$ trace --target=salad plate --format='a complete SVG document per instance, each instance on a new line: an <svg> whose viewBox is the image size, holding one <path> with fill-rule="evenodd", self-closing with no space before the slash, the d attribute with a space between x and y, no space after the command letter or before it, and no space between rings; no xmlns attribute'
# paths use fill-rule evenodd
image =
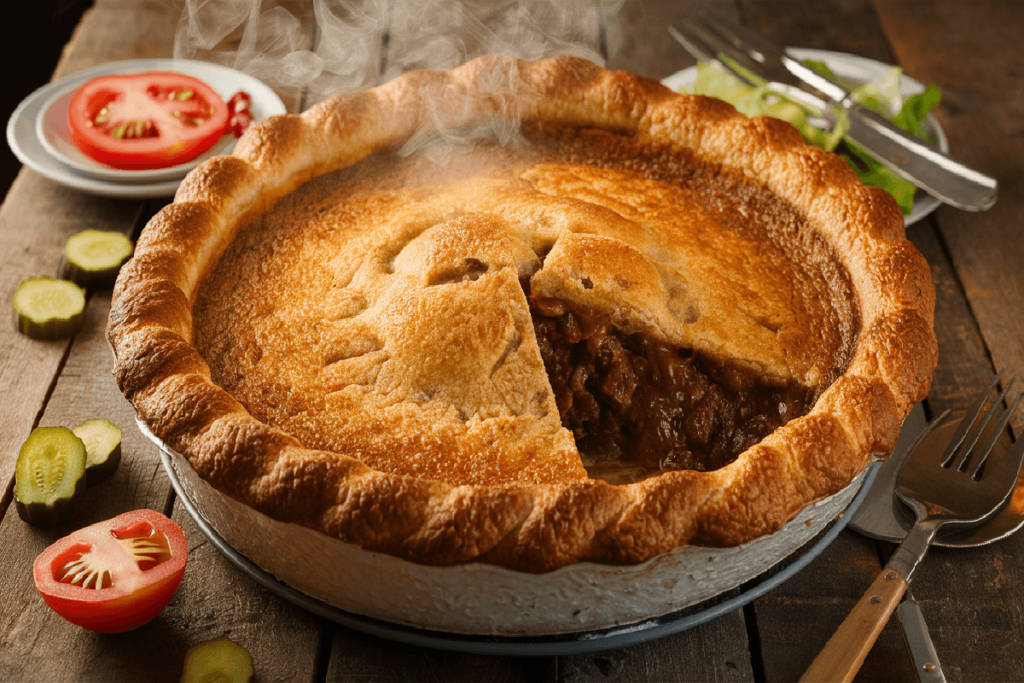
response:
<svg viewBox="0 0 1024 683"><path fill-rule="evenodd" d="M892 70L893 66L885 63L851 54L817 49L788 47L787 52L793 57L799 60L810 60L823 62L845 85L862 84L878 80ZM914 198L914 207L912 213L904 217L905 225L909 226L919 221L934 211L941 205L940 200L919 189ZM694 85L697 75L697 67L689 67L663 79L661 83L676 91L686 91ZM933 116L929 115L922 127L927 132L935 136L935 145L944 153L949 153L948 141L942 128ZM926 89L924 84L901 73L899 83L900 95L905 98L922 92Z"/></svg>
<svg viewBox="0 0 1024 683"><path fill-rule="evenodd" d="M226 100L241 89L251 95L250 107L255 121L286 112L285 105L271 88L260 81L237 70L216 64L186 60L164 59L146 59L115 62L92 67L41 87L27 97L12 114L7 127L8 144L21 163L55 182L94 195L131 199L173 196L182 178L193 168L210 156L229 153L234 143L232 135L225 136L210 150L193 161L166 169L128 171L111 168L92 160L79 151L70 140L66 120L67 105L74 91L90 80L99 76L155 71L171 71L186 74L204 81Z"/></svg>

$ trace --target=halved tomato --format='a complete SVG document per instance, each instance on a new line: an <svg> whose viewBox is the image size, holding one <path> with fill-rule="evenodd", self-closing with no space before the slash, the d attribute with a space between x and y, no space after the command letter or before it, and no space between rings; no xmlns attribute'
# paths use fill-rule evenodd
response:
<svg viewBox="0 0 1024 683"><path fill-rule="evenodd" d="M169 167L192 160L208 149L224 134L229 114L227 105L208 85L197 79L183 74L164 72L148 72L139 74L104 76L89 81L72 96L68 111L68 123L72 140L81 151L97 161L116 168L137 170Z"/></svg>
<svg viewBox="0 0 1024 683"><path fill-rule="evenodd" d="M34 579L36 587L48 605L66 620L90 630L107 633L116 633L135 629L156 617L170 601L182 578L187 560L187 543L182 529L165 516L152 510L144 509L129 512L82 529L56 542L39 555L34 564Z"/></svg>

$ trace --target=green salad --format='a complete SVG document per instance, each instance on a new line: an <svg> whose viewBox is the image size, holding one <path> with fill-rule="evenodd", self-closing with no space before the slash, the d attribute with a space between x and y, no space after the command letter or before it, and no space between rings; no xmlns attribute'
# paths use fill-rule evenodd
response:
<svg viewBox="0 0 1024 683"><path fill-rule="evenodd" d="M905 216L913 211L915 186L892 172L847 137L848 122L845 111L838 111L831 129L823 129L818 114L774 91L767 84L754 87L748 86L733 76L705 63L698 63L697 78L689 93L714 97L727 101L746 116L770 116L787 121L797 128L807 142L841 155L865 184L885 189L895 198ZM900 94L899 83L902 69L893 66L877 79L863 84L848 84L854 101L888 118L903 130L933 143L935 137L922 130L922 124L930 111L939 104L942 95L936 85L928 85L924 92L905 98ZM809 60L802 63L834 81L841 82L824 63Z"/></svg>

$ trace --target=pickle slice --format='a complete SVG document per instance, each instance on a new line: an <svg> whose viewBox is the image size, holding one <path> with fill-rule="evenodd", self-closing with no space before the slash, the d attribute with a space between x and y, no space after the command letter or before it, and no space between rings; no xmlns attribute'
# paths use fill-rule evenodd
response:
<svg viewBox="0 0 1024 683"><path fill-rule="evenodd" d="M184 671L180 683L199 683L207 681L216 681L220 683L245 683L251 680L254 672L249 651L225 637L192 646L186 654Z"/></svg>
<svg viewBox="0 0 1024 683"><path fill-rule="evenodd" d="M90 419L72 430L84 443L87 453L86 468L85 472L87 486L92 486L110 477L118 468L121 458L121 430L109 421L105 419Z"/></svg>
<svg viewBox="0 0 1024 683"><path fill-rule="evenodd" d="M72 336L80 329L84 321L85 293L83 289L72 282L45 277L26 280L21 283L13 296L12 303L18 315L17 322L18 330L31 338L43 340L55 340Z"/></svg>
<svg viewBox="0 0 1024 683"><path fill-rule="evenodd" d="M89 290L106 289L113 287L120 268L132 255L133 246L128 237L119 232L88 229L71 236L66 242L62 262L61 277L72 281Z"/></svg>
<svg viewBox="0 0 1024 683"><path fill-rule="evenodd" d="M40 527L52 526L67 521L73 514L75 505L85 492L86 449L82 440L66 427L43 427L34 429L21 447L16 465L14 495L19 516L27 523Z"/></svg>

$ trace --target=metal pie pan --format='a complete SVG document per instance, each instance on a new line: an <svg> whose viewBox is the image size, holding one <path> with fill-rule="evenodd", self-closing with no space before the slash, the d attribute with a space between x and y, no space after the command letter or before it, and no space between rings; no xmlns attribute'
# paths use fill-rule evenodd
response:
<svg viewBox="0 0 1024 683"><path fill-rule="evenodd" d="M735 584L669 609L644 607L646 592L658 597L668 583L685 585L692 576L686 562L667 553L643 564L625 568L583 563L542 575L525 574L499 567L475 564L452 567L427 567L353 547L296 525L276 522L224 496L202 481L181 456L158 440L140 420L139 429L159 446L162 463L181 502L202 532L230 562L271 592L319 616L361 632L412 645L477 654L528 656L578 654L632 646L686 630L728 613L762 596L804 568L834 540L863 498L878 470L875 464L841 492L809 507L772 537L785 537L814 528L808 539L778 557L767 556L756 540L737 549L697 548L701 563L718 564L715 554L726 549L745 559L746 570ZM320 596L296 568L302 562L291 556L301 552L301 542L293 540L305 533L314 534L322 544L339 545L368 559L375 575L363 577L355 593L374 593L372 584L382 582L387 599L346 605L347 594ZM598 602L611 604L611 624L580 617L582 600L595 597L593 586L579 587L578 593L563 596L578 614L558 620L558 629L526 620L514 633L485 625L458 601L473 593L477 582L487 584L479 610L515 622L526 603L529 614L559 612L558 595L570 586L622 570L635 588L622 595L621 583L597 588L607 594ZM254 530L239 522L237 515L262 517L259 523L282 526L292 548L266 541L265 529ZM517 581L516 589L528 591L551 581L556 588L547 594L517 595L512 608L501 599L509 586L489 587L490 582ZM397 600L397 606L379 604L407 589L411 580L417 605ZM465 620L438 621L434 607L447 614L468 615ZM408 570L426 572L413 577L397 577L395 585L388 584L388 573L399 575ZM333 579L344 585L333 562L330 576L318 571L317 580ZM459 596L444 595L450 578L458 586ZM440 584L425 585L424 576L446 575ZM260 555L261 549L274 545L273 553ZM284 563L265 558L288 556ZM228 508L216 507L229 500Z"/></svg>

